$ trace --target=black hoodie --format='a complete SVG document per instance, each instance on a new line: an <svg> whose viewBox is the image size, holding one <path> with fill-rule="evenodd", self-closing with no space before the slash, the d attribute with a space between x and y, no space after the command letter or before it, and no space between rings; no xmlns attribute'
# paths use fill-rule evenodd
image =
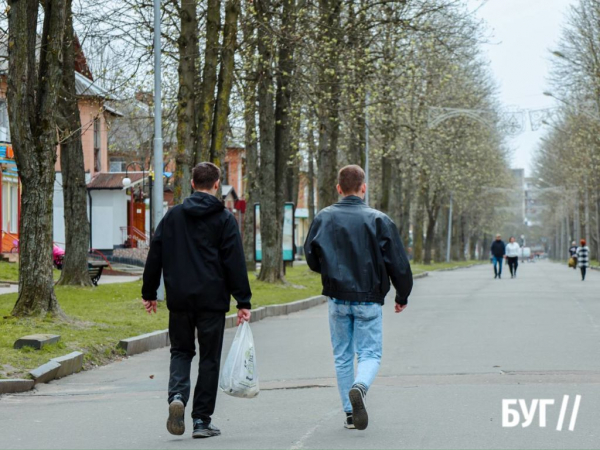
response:
<svg viewBox="0 0 600 450"><path fill-rule="evenodd" d="M182 312L217 311L227 312L230 308L230 295L235 297L238 308L251 309L251 295L242 243L237 222L234 217L215 196L197 191L180 204L170 209L158 226L152 240L143 276L142 297L147 300L156 300L162 270L164 277L168 310Z"/></svg>

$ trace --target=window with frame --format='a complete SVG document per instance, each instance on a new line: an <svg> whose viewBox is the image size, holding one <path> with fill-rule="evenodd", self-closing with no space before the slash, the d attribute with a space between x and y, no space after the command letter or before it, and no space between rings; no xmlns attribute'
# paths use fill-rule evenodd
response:
<svg viewBox="0 0 600 450"><path fill-rule="evenodd" d="M121 158L111 158L109 167L109 171L112 172L124 172L125 170L125 160Z"/></svg>
<svg viewBox="0 0 600 450"><path fill-rule="evenodd" d="M223 176L222 174L223 180L223 184L227 185L231 184L229 182L229 173L230 163L226 162L228 163L224 163L222 168L223 170Z"/></svg>
<svg viewBox="0 0 600 450"><path fill-rule="evenodd" d="M10 134L9 119L8 115L7 102L3 100L0 100L0 141L7 142L11 142Z"/></svg>
<svg viewBox="0 0 600 450"><path fill-rule="evenodd" d="M93 131L94 153L94 170L98 172L101 171L102 166L101 165L101 121L99 117L95 117L93 123Z"/></svg>

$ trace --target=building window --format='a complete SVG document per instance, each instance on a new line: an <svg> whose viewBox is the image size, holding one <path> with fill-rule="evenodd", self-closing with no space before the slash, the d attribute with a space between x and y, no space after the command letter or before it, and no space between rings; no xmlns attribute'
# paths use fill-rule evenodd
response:
<svg viewBox="0 0 600 450"><path fill-rule="evenodd" d="M18 224L19 226L18 219L18 185L13 184L11 187L11 200L10 205L11 209L10 222L10 233L18 233Z"/></svg>
<svg viewBox="0 0 600 450"><path fill-rule="evenodd" d="M227 185L231 184L229 182L229 169L230 163L224 163L222 168L223 170L223 184Z"/></svg>
<svg viewBox="0 0 600 450"><path fill-rule="evenodd" d="M94 136L93 135L94 143L94 170L97 172L101 171L102 166L101 165L101 122L99 117L94 118L93 126Z"/></svg>
<svg viewBox="0 0 600 450"><path fill-rule="evenodd" d="M110 164L109 171L112 172L124 172L125 170L125 160L121 158L113 158L110 160Z"/></svg>
<svg viewBox="0 0 600 450"><path fill-rule="evenodd" d="M9 231L8 227L9 219L10 207L9 203L10 185L7 183L2 185L2 231Z"/></svg>
<svg viewBox="0 0 600 450"><path fill-rule="evenodd" d="M0 101L0 142L10 142L10 136L9 119L8 114L7 105L6 101Z"/></svg>

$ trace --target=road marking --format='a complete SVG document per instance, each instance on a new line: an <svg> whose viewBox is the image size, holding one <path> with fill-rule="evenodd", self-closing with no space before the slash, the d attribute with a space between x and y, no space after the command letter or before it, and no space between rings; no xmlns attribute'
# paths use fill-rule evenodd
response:
<svg viewBox="0 0 600 450"><path fill-rule="evenodd" d="M312 427L297 441L290 447L290 450L298 450L303 448L305 443L315 432L322 424L337 414L340 414L340 408L335 408L320 418L318 422Z"/></svg>

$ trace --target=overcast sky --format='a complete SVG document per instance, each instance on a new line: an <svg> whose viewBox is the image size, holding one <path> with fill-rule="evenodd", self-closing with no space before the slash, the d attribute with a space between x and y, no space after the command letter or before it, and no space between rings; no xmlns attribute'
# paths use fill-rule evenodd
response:
<svg viewBox="0 0 600 450"><path fill-rule="evenodd" d="M492 37L491 44L485 44L483 48L490 62L492 72L500 88L500 99L505 107L514 107L522 109L537 109L554 106L554 100L543 95L544 90L549 90L548 77L550 55L549 50L553 49L560 36L561 27L570 4L574 4L576 0L470 0L473 8L483 4L477 12L478 16L486 21ZM530 164L539 138L544 132L543 128L535 132L531 131L528 120L525 121L527 131L507 141L513 152L511 164L513 168L526 168L526 174L530 174Z"/></svg>

